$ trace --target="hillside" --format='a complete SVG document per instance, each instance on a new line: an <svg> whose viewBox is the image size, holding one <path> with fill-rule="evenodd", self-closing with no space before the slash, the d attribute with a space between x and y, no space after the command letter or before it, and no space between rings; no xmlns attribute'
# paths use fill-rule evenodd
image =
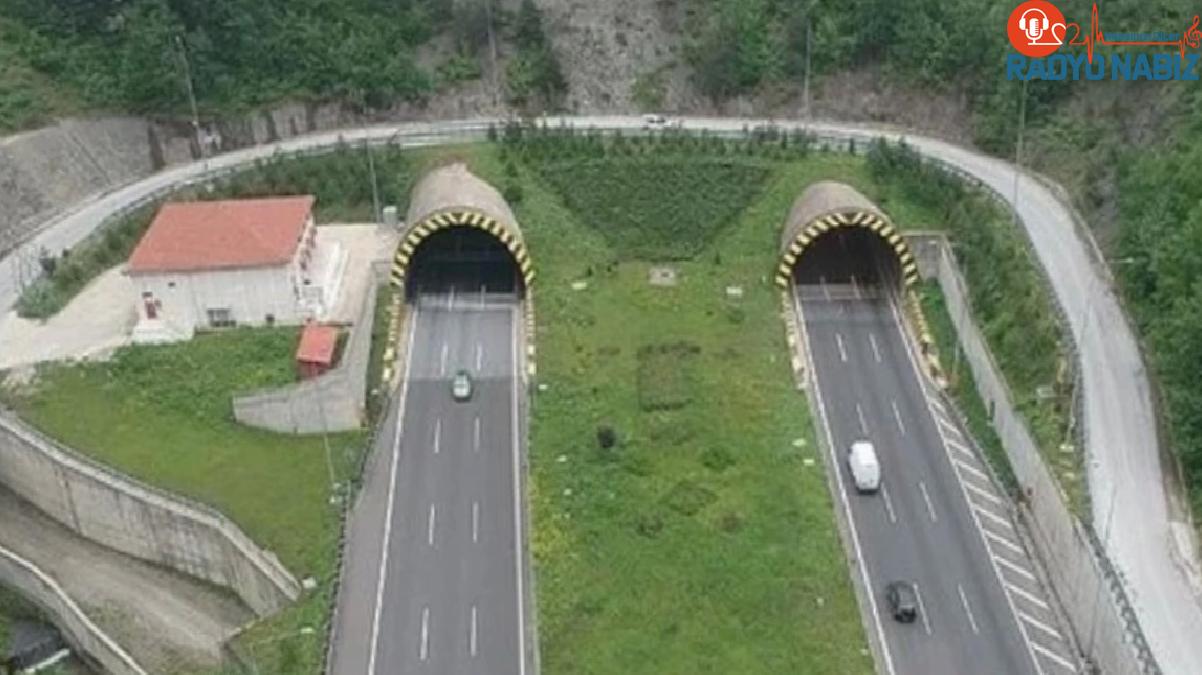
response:
<svg viewBox="0 0 1202 675"><path fill-rule="evenodd" d="M1160 381L1168 444L1181 461L1197 513L1202 507L1202 317L1202 253L1202 97L1197 86L1178 82L1020 82L1004 80L1004 58L1010 49L1002 27L1012 6L979 0L918 0L903 4L888 0L824 3L778 0L325 0L191 2L187 0L0 0L0 131L32 128L80 111L130 112L189 119L191 106L185 84L190 78L200 116L208 120L289 101L340 101L365 114L395 118L421 113L460 116L508 110L633 111L745 114L818 117L897 124L1014 157L1020 120L1025 117L1022 162L1062 182L1089 223L1115 270ZM1101 7L1106 25L1127 30L1182 30L1198 9L1190 0L1112 0ZM1092 2L1068 0L1056 4L1071 18L1086 18ZM808 106L803 82L812 83Z"/></svg>

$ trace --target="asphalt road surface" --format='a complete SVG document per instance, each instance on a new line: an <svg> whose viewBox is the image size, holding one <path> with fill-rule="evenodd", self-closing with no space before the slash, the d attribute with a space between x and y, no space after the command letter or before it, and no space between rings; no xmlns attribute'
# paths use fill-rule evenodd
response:
<svg viewBox="0 0 1202 675"><path fill-rule="evenodd" d="M513 293L484 292L476 285L416 295L411 299L406 379L395 402L397 409L385 428L364 500L357 508L339 613L332 672L350 675L444 674L449 675L519 675L525 672L525 607L521 580L519 465L521 412L518 303ZM451 397L450 380L460 368L471 372L475 388L470 401L458 402Z"/></svg>
<svg viewBox="0 0 1202 675"><path fill-rule="evenodd" d="M839 505L848 510L866 588L875 598L872 621L885 643L882 673L931 674L993 673L1054 675L1075 672L1074 660L1006 509L1002 494L990 481L965 436L924 381L912 359L887 280L878 280L870 265L838 269L839 257L827 250L810 252L800 262L796 299L808 341L820 403L820 433L827 433L840 483ZM859 438L874 442L882 467L882 487L877 494L858 494L846 463L846 450ZM915 584L920 606L918 621L907 625L892 620L883 593L886 583L903 579Z"/></svg>
<svg viewBox="0 0 1202 675"><path fill-rule="evenodd" d="M1189 530L1170 509L1147 376L1132 329L1112 292L1107 272L1097 264L1089 243L1077 233L1070 208L1046 185L1027 176L1017 180L1014 165L943 141L864 126L825 122L804 125L807 129L826 138L853 139L862 144L876 137L904 138L922 154L953 166L992 187L1016 208L1075 336L1081 368L1085 434L1095 521L1105 525L1104 542L1161 668L1168 673L1194 673L1202 659L1202 610L1189 579L1177 562L1184 557L1197 567L1197 555L1173 551L1173 529ZM137 182L66 206L13 254L0 259L0 306L9 308L16 299L22 279L37 268L37 252L43 247L54 252L75 245L109 216L169 188L183 186L282 152L298 152L348 143L392 141L409 148L484 138L489 125L500 120L479 119L431 122L417 122L317 133L227 153L199 162L172 167ZM750 118L688 118L683 118L684 128L734 134L747 127L772 122L787 128L801 126L801 122ZM640 116L551 117L548 123L633 131L643 126Z"/></svg>

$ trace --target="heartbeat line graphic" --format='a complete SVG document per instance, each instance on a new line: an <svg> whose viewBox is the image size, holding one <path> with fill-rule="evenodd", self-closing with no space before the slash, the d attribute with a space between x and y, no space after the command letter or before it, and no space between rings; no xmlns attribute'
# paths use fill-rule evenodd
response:
<svg viewBox="0 0 1202 675"><path fill-rule="evenodd" d="M1092 6L1090 32L1083 36L1081 26L1075 22L1068 24L1065 28L1066 35L1069 28L1076 28L1076 33L1068 44L1072 46L1086 46L1089 64L1093 62L1093 53L1096 46L1167 46L1176 47L1184 60L1186 49L1198 49L1202 44L1202 31L1199 27L1200 23L1200 15L1195 15L1191 24L1178 40L1164 41L1108 41L1100 27L1098 6L1096 2Z"/></svg>

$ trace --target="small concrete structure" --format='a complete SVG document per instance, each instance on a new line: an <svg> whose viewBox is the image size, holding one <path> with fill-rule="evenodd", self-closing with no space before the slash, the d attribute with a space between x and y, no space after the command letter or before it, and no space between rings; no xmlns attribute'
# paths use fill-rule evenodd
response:
<svg viewBox="0 0 1202 675"><path fill-rule="evenodd" d="M820 181L807 187L794 202L783 229L780 247L781 257L775 280L781 288L788 286L795 265L806 247L814 240L832 229L843 227L864 227L879 235L897 255L905 285L910 286L918 281L918 270L908 244L887 216L866 197L848 185L832 181Z"/></svg>
<svg viewBox="0 0 1202 675"><path fill-rule="evenodd" d="M517 221L503 196L494 188L470 172L465 165L458 163L437 168L426 175L413 190L408 213L402 232L402 240L394 258L391 279L396 287L403 288L408 267L417 248L424 239L441 229L460 226L477 228L489 232L505 246L513 257L528 289L533 280L534 271Z"/></svg>
<svg viewBox="0 0 1202 675"><path fill-rule="evenodd" d="M313 212L313 196L179 203L164 204L129 259L126 271L137 295L138 321L133 333L133 342L165 342L190 338L196 328L244 325L296 324L309 319L322 319L336 300L346 256L339 246L318 248Z"/></svg>

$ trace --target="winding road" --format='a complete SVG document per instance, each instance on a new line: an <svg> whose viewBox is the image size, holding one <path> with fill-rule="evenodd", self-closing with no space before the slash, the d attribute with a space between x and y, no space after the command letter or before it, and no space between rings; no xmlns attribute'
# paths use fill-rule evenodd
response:
<svg viewBox="0 0 1202 675"><path fill-rule="evenodd" d="M1202 662L1202 609L1174 553L1171 520L1148 380L1133 332L1110 288L1106 272L1075 227L1072 213L1046 185L1025 175L1018 176L1014 165L942 141L905 134L906 140L921 153L967 173L1002 195L1017 211L1072 330L1080 360L1090 484L1097 523L1106 525L1105 545L1121 576L1147 639L1163 671L1170 673L1194 673ZM196 182L280 152L301 152L366 140L420 146L483 138L490 120L423 122L319 133L223 154L208 160L169 168L140 181L71 206L40 229L38 234L0 262L0 305L10 307L17 297L20 267L29 266L40 249L57 250L73 246L110 215L182 185ZM816 123L806 127L822 137L865 142L877 137L900 138L901 133L852 125ZM642 118L631 116L580 116L548 119L549 123L632 131L642 127ZM758 119L682 118L685 128L736 134L746 127L770 122ZM776 125L788 128L800 125L775 119Z"/></svg>

